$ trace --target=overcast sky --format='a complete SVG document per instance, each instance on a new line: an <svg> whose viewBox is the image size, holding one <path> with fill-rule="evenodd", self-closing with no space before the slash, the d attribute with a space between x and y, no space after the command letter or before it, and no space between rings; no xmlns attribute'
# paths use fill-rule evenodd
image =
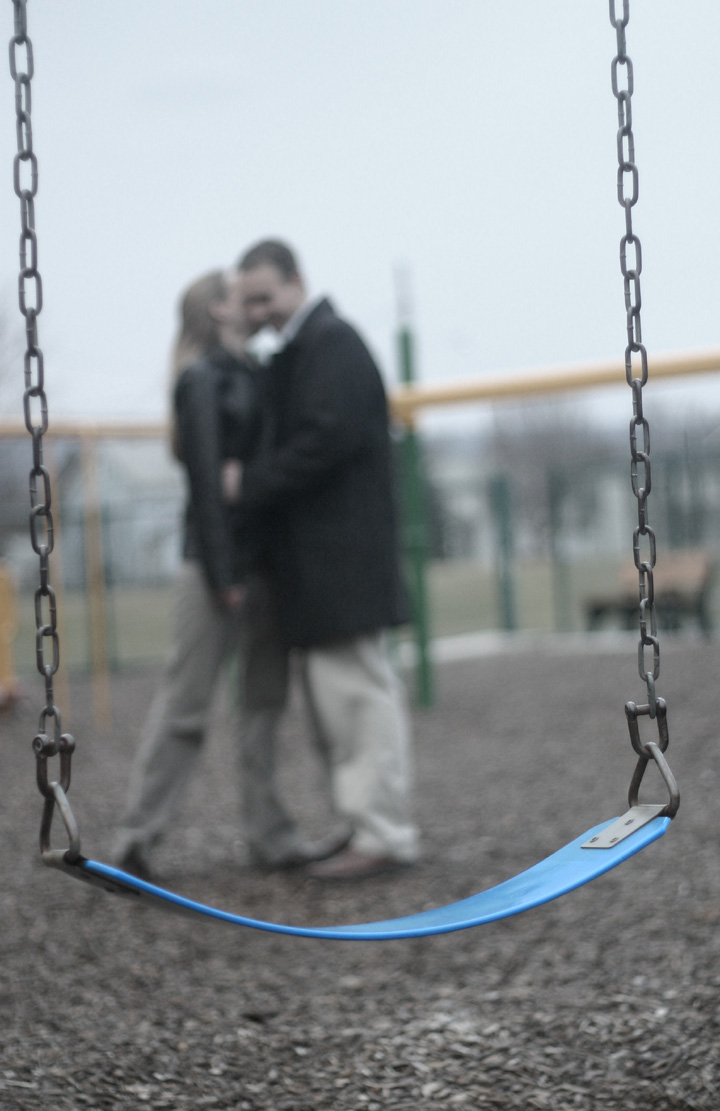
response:
<svg viewBox="0 0 720 1111"><path fill-rule="evenodd" d="M616 104L609 82L615 39L604 0L266 0L28 0L28 24L34 46L33 133L41 171L36 214L46 304L39 320L52 415L161 418L166 406L167 361L180 289L208 268L232 264L246 244L268 235L285 237L298 249L312 292L327 292L370 341L389 383L395 381L396 270L411 273L420 378L429 382L623 355L626 329L617 249L625 222L616 195ZM627 39L635 70L633 117L641 195L632 217L643 246L643 334L650 353L720 346L720 214L718 208L720 77L720 3L716 0L632 0ZM20 207L11 187L15 141L13 85L8 71L0 101L0 162L5 165L5 199L0 204L0 298L14 314ZM12 34L12 5L4 5L5 39ZM19 411L5 393L3 413ZM682 396L698 397L686 382Z"/></svg>

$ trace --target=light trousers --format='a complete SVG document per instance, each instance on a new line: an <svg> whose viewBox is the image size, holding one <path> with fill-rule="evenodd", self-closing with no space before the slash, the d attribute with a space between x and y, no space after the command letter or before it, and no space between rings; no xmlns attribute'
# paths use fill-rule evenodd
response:
<svg viewBox="0 0 720 1111"><path fill-rule="evenodd" d="M237 756L242 806L251 860L270 864L293 852L300 843L299 832L278 793L275 778L275 743L278 722L287 702L288 657L277 636L271 599L266 584L260 579L250 580L246 603L238 614L221 609L207 586L199 563L187 560L181 569L175 589L174 647L145 722L130 777L125 814L115 839L114 854L119 860L132 849L145 856L164 833L186 791L198 763L208 726L214 692L226 662L237 652L240 667L241 705Z"/></svg>
<svg viewBox="0 0 720 1111"><path fill-rule="evenodd" d="M314 740L326 774L332 806L352 831L351 848L370 855L388 856L407 863L417 858L417 832L410 815L410 800L412 783L410 731L405 695L392 663L386 633L380 632L303 651L300 656L301 677L313 727Z"/></svg>

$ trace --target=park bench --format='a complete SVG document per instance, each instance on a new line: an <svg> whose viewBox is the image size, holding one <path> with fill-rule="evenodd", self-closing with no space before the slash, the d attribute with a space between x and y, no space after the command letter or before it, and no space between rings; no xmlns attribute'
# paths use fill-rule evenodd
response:
<svg viewBox="0 0 720 1111"><path fill-rule="evenodd" d="M716 564L709 552L699 549L666 551L659 554L654 572L654 596L658 628L667 631L677 631L687 618L695 620L704 634L710 635L712 628L710 602ZM616 590L611 594L586 598L584 604L588 630L597 629L607 617L620 618L624 628L631 629L638 626L639 606L638 571L632 564L619 571Z"/></svg>

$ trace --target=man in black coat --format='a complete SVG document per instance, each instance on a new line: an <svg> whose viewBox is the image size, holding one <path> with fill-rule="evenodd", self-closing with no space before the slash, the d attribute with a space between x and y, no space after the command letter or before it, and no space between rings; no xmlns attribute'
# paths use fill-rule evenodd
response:
<svg viewBox="0 0 720 1111"><path fill-rule="evenodd" d="M309 300L293 252L280 241L266 240L252 248L240 259L238 289L252 330L272 326L279 332L281 346L264 377L266 419L259 453L243 472L242 497L248 510L262 515L268 541L267 557L285 642L301 651L303 682L329 777L335 810L346 820L351 836L348 846L332 859L309 867L318 878L359 878L415 859L417 836L409 815L410 769L409 727L404 697L388 655L387 629L408 621L407 601L400 572L386 395L378 369L357 331L338 317L327 299Z"/></svg>

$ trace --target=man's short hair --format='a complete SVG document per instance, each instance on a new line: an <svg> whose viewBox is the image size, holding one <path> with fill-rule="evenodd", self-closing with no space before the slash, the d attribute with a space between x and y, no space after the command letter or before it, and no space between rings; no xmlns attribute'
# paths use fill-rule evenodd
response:
<svg viewBox="0 0 720 1111"><path fill-rule="evenodd" d="M288 245L279 240L267 239L259 242L245 252L241 257L237 265L239 271L250 271L265 265L272 265L279 270L284 280L289 281L299 275L299 267L294 253Z"/></svg>

